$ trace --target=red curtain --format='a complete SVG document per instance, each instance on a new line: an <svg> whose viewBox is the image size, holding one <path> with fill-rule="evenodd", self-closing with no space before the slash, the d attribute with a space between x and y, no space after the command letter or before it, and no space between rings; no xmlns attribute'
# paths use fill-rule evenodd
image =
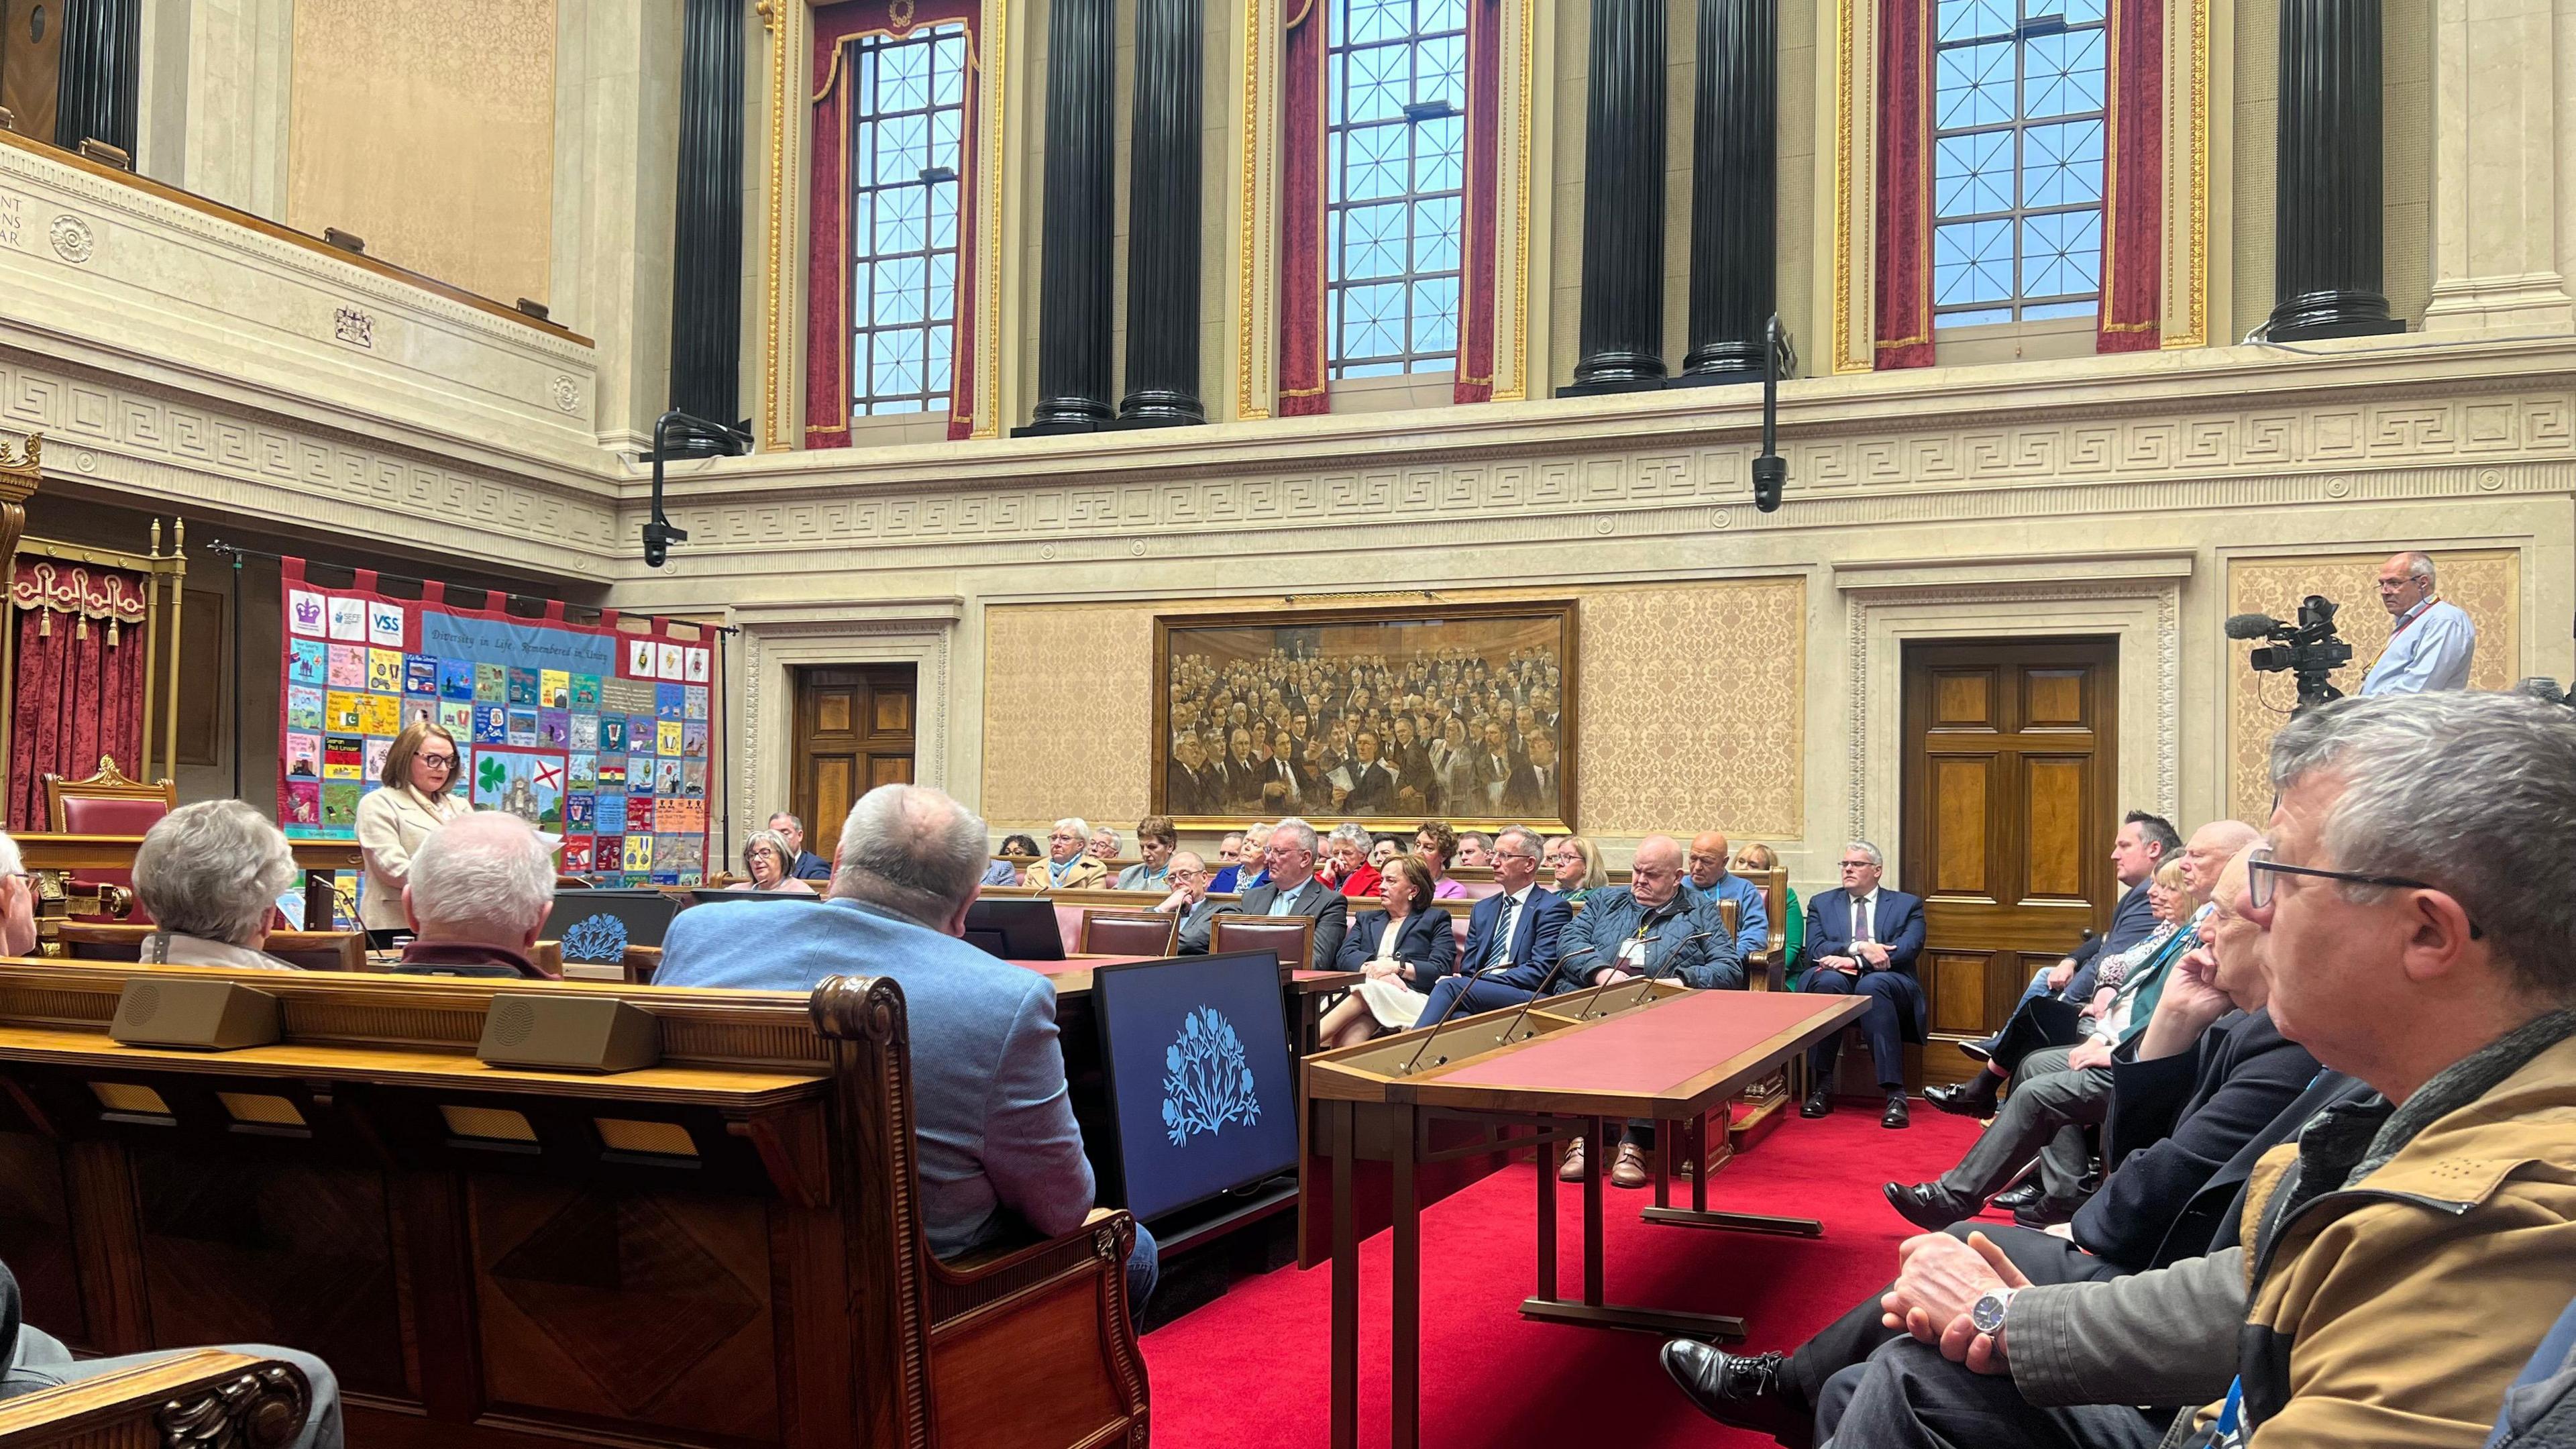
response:
<svg viewBox="0 0 2576 1449"><path fill-rule="evenodd" d="M46 773L82 778L97 770L102 755L113 756L122 770L139 775L147 643L142 625L146 582L142 575L35 560L19 562L12 581L10 619L16 638L8 774L8 828L14 831L49 829L42 779Z"/></svg>
<svg viewBox="0 0 2576 1449"><path fill-rule="evenodd" d="M869 33L905 37L924 27L953 22L967 24L969 58L980 56L980 37L974 31L977 0L901 0L902 23L896 24L897 0L847 0L815 9L811 69L813 124L810 164L805 447L821 449L850 446L852 329L849 246L850 42ZM968 68L958 159L959 197L949 436L953 441L971 436L975 409L974 350L977 262L979 93L974 79L982 67L978 58Z"/></svg>
<svg viewBox="0 0 2576 1449"><path fill-rule="evenodd" d="M1876 167L1878 203L1875 249L1874 367L1878 369L1925 367L1934 362L1931 252L1931 41L1933 0L1884 0L1879 9L1878 96Z"/></svg>
<svg viewBox="0 0 2576 1449"><path fill-rule="evenodd" d="M1460 346L1453 400L1461 405L1492 400L1496 335L1496 293L1502 283L1496 273L1499 110L1500 15L1495 0L1478 0L1470 6L1467 25L1468 73L1466 129L1466 164Z"/></svg>
<svg viewBox="0 0 2576 1449"><path fill-rule="evenodd" d="M1325 142L1326 20L1332 0L1304 0L1303 9L1287 15L1282 61L1281 224L1279 324L1278 414L1285 417L1326 413Z"/></svg>
<svg viewBox="0 0 2576 1449"><path fill-rule="evenodd" d="M2113 0L2109 13L2108 86L2110 90L2105 152L2105 220L2098 352L2153 350L2160 346L2164 121L2163 73L2165 0Z"/></svg>

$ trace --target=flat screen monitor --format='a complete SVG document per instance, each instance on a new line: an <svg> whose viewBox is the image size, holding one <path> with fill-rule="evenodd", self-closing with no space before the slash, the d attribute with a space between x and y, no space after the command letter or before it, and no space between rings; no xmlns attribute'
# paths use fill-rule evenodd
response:
<svg viewBox="0 0 2576 1449"><path fill-rule="evenodd" d="M787 890L769 891L700 887L695 887L688 890L692 905L706 905L745 901L795 902L807 904L819 903L820 897L812 891Z"/></svg>
<svg viewBox="0 0 2576 1449"><path fill-rule="evenodd" d="M1064 960L1062 935L1053 904L1045 899L978 898L970 904L963 931L965 941L1003 960Z"/></svg>
<svg viewBox="0 0 2576 1449"><path fill-rule="evenodd" d="M1147 1221L1296 1169L1298 1135L1285 1012L1276 955L1266 951L1168 959L1095 968L1091 1000L1097 1026L1124 1204L1138 1219Z"/></svg>
<svg viewBox="0 0 2576 1449"><path fill-rule="evenodd" d="M577 964L620 965L629 946L661 947L670 922L681 907L679 902L657 891L631 892L575 889L558 891L541 936L559 942L563 961Z"/></svg>

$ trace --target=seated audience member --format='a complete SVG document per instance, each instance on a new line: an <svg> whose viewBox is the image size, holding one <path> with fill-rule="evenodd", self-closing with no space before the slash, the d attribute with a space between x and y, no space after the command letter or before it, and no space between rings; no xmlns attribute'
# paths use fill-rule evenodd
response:
<svg viewBox="0 0 2576 1449"><path fill-rule="evenodd" d="M1451 1004L1464 996L1455 1016L1514 1006L1553 986L1563 933L1571 916L1570 908L1551 892L1534 884L1541 855L1541 837L1525 827L1513 826L1500 831L1493 844L1492 867L1500 892L1477 901L1471 912L1469 937L1459 957L1458 972L1437 982L1416 1025L1426 1027L1452 1015Z"/></svg>
<svg viewBox="0 0 2576 1449"><path fill-rule="evenodd" d="M1014 1219L1048 1238L1077 1229L1092 1206L1095 1184L1071 1106L1055 1015L1055 993L1045 977L997 960L960 940L986 852L985 824L943 793L926 785L890 784L871 790L852 808L840 838L839 871L820 909L783 909L750 902L709 904L684 911L671 923L655 985L809 992L826 977L860 971L893 979L905 994L923 1219L932 1253L946 1259L1011 1235ZM1131 1312L1140 1311L1155 1279L1156 1251L1141 1223L1128 1267ZM1079 847L1087 831L1054 832Z"/></svg>
<svg viewBox="0 0 2576 1449"><path fill-rule="evenodd" d="M1179 930L1187 934L1195 927L1204 928L1207 919L1221 909L1221 903L1209 899L1211 875L1202 858L1194 852L1177 851L1170 858L1167 874L1169 893L1151 909L1161 913L1179 913L1181 924Z"/></svg>
<svg viewBox="0 0 2576 1449"><path fill-rule="evenodd" d="M66 1344L25 1321L21 1292L13 1273L0 1263L0 1401L127 1372L193 1350L167 1349L114 1357L76 1359ZM276 1449L339 1449L346 1442L336 1376L322 1359L301 1351L268 1344L230 1344L221 1347L243 1355L289 1363L303 1373L310 1391L310 1407L302 1429L290 1440L252 1437L250 1443L275 1444ZM228 1449L235 1439L204 1437L169 1427L168 1443L208 1445L210 1449ZM115 1443L109 1434L53 1442Z"/></svg>
<svg viewBox="0 0 2576 1449"><path fill-rule="evenodd" d="M2190 924L2196 915L2214 917L2216 904L2205 911L2182 882L2184 864L2179 859L2161 867L2154 894L2161 914L2174 927L2132 967L2118 957L2104 964L2104 976L2126 973L2118 988L2105 988L2121 998L2118 1011L2124 1018L2143 994L2148 1000L2132 1031L2123 1027L2115 1037L2088 1035L2074 1047L2029 1051L2015 1073L2012 1098L1956 1168L1932 1182L1911 1186L1890 1182L1882 1190L1899 1213L1925 1230L1937 1230L1983 1211L1990 1196L2037 1154L2039 1194L2014 1208L2016 1221L2035 1228L2068 1219L2081 1204L2090 1151L2085 1128L2102 1124L2111 1109L2118 1048L2145 1030L2172 968L2205 937ZM1935 1099L1942 1110L1966 1114L1955 1091ZM1994 1100L1991 1093L1982 1099L1991 1113Z"/></svg>
<svg viewBox="0 0 2576 1449"><path fill-rule="evenodd" d="M1804 952L1806 918L1794 886L1784 884L1784 929L1780 963L1784 979L1794 990L1805 969ZM1728 872L1751 883L1754 875L1765 875L1779 868L1779 856L1769 845L1756 841L1750 841L1734 850Z"/></svg>
<svg viewBox="0 0 2576 1449"><path fill-rule="evenodd" d="M1370 841L1365 829L1355 823L1346 822L1333 830L1325 842L1326 863L1318 874L1350 900L1363 900L1376 895L1381 872L1366 859Z"/></svg>
<svg viewBox="0 0 2576 1449"><path fill-rule="evenodd" d="M434 830L413 855L403 895L405 917L414 936L394 970L397 974L553 978L530 958L553 905L555 848L517 817L500 811L469 813ZM755 831L753 839L776 836Z"/></svg>
<svg viewBox="0 0 2576 1449"><path fill-rule="evenodd" d="M1506 816L1549 817L1560 814L1559 794L1562 784L1561 772L1557 765L1554 739L1547 732L1534 730L1525 736L1525 756L1514 769L1502 792L1501 809Z"/></svg>
<svg viewBox="0 0 2576 1449"><path fill-rule="evenodd" d="M1939 1444L2100 1446L2153 1442L2161 1420L2118 1405L2205 1404L2176 1418L2168 1443L2302 1449L2364 1445L2478 1446L2508 1386L2566 1301L2567 1267L2576 1254L2576 979L2568 952L2576 904L2576 724L2562 707L2507 693L2448 692L2336 700L2290 721L2273 741L2270 783L2278 794L2267 844L2250 859L2249 912L2269 931L2270 1011L2284 1035L2377 1090L2265 1153L2240 1200L2244 1248L2111 1283L2029 1287L1983 1254L1906 1265L1886 1308L1921 1337L1896 1340L1872 1356L1843 1408L1818 1426L1850 1448Z"/></svg>
<svg viewBox="0 0 2576 1449"><path fill-rule="evenodd" d="M1617 983L1641 977L1678 979L1693 988L1742 988L1745 977L1728 933L1710 929L1702 912L1682 894L1684 851L1670 836L1650 835L1639 841L1632 864L1631 885L1599 889L1563 928L1559 941L1563 964L1558 985L1563 990ZM1643 1151L1650 1144L1648 1123L1631 1122L1625 1130L1609 1177L1614 1187L1641 1188L1649 1181ZM1585 1170L1581 1138L1577 1138L1559 1168L1562 1180L1580 1181Z"/></svg>
<svg viewBox="0 0 2576 1449"><path fill-rule="evenodd" d="M1368 857L1368 864L1382 872L1387 862L1403 852L1403 844L1398 838L1391 836L1379 836L1373 841Z"/></svg>
<svg viewBox="0 0 2576 1449"><path fill-rule="evenodd" d="M1121 851L1121 842L1118 834L1112 827L1102 826L1091 830L1086 848L1086 853L1106 866L1118 858Z"/></svg>
<svg viewBox="0 0 2576 1449"><path fill-rule="evenodd" d="M828 881L832 872L831 862L804 849L806 835L803 823L798 816L787 812L779 812L770 817L767 826L784 840L793 860L789 873L797 879Z"/></svg>
<svg viewBox="0 0 2576 1449"><path fill-rule="evenodd" d="M1108 879L1106 867L1087 851L1092 834L1087 822L1077 817L1056 821L1048 837L1046 858L1028 867L1021 884L1040 889L1105 889Z"/></svg>
<svg viewBox="0 0 2576 1449"><path fill-rule="evenodd" d="M1464 841L1444 821L1433 820L1422 823L1414 838L1414 857L1422 862L1433 879L1433 899L1464 899L1467 893L1463 885L1449 877L1447 872L1453 858L1463 847Z"/></svg>
<svg viewBox="0 0 2576 1449"><path fill-rule="evenodd" d="M1406 1029L1416 1023L1427 1001L1426 990L1453 968L1458 944L1447 912L1431 904L1431 877L1418 859L1392 856L1377 886L1382 909L1362 912L1351 922L1335 963L1336 970L1362 972L1363 981L1319 1023L1319 1038L1327 1048L1359 1044L1385 1031Z"/></svg>
<svg viewBox="0 0 2576 1449"><path fill-rule="evenodd" d="M797 854L778 832L766 829L753 832L745 838L741 856L748 878L728 889L751 891L800 891L813 894L811 885L787 872Z"/></svg>
<svg viewBox="0 0 2576 1449"><path fill-rule="evenodd" d="M2125 891L2114 909L2108 931L2090 936L2054 965L2035 972L2021 1000L2025 1002L2053 995L2074 1003L2089 999L2097 984L2094 964L2104 952L2115 953L2130 949L2154 932L2156 923L2146 892L2156 870L2179 855L2183 843L2171 823L2142 811L2130 811L2116 835L2112 852L2115 877ZM1962 1052L1982 1062L1992 1055L2003 1033L1999 1032L1985 1038L1961 1043Z"/></svg>
<svg viewBox="0 0 2576 1449"><path fill-rule="evenodd" d="M1586 838L1569 835L1549 842L1543 862L1549 870L1551 890L1570 905L1583 904L1591 893L1608 886L1608 874L1597 848Z"/></svg>
<svg viewBox="0 0 2576 1449"><path fill-rule="evenodd" d="M267 818L240 800L215 800L179 807L153 825L138 847L132 869L136 899L157 926L140 949L142 962L284 970L300 969L261 951L277 913L277 897L299 877L287 840Z"/></svg>
<svg viewBox="0 0 2576 1449"><path fill-rule="evenodd" d="M1464 867L1488 868L1493 864L1493 839L1480 831L1468 831L1455 835L1456 842L1451 863Z"/></svg>
<svg viewBox="0 0 2576 1449"><path fill-rule="evenodd" d="M1339 893L1313 875L1318 839L1310 824L1293 816L1268 829L1263 855L1265 868L1262 882L1245 888L1238 903L1220 909L1200 922L1185 926L1181 950L1186 954L1202 954L1211 948L1214 915L1302 916L1314 919L1308 969L1331 970L1347 930L1348 904Z"/></svg>
<svg viewBox="0 0 2576 1449"><path fill-rule="evenodd" d="M1121 890L1160 891L1168 888L1168 866L1177 844L1177 832L1173 821L1168 816L1150 815L1141 820L1137 828L1139 862L1122 870L1116 880L1116 888Z"/></svg>
<svg viewBox="0 0 2576 1449"><path fill-rule="evenodd" d="M1903 1082L1902 1041L1924 1039L1926 1000L1914 972L1926 936L1920 897L1881 887L1884 855L1869 841L1853 841L1845 846L1840 863L1842 886L1817 893L1808 906L1807 948L1813 962L1800 983L1802 991L1867 996L1872 1004L1858 1023L1869 1043L1877 1081L1886 1101L1881 1124L1891 1130L1909 1125ZM1837 1031L1809 1050L1813 1086L1800 1111L1811 1119L1829 1114L1842 1035ZM1692 846L1694 868L1700 862L1703 837ZM1724 840L1719 837L1712 857L1724 860Z"/></svg>
<svg viewBox="0 0 2576 1449"><path fill-rule="evenodd" d="M1021 883L1022 871L1011 859L992 858L988 860L980 883L987 886L1015 886ZM1004 837L996 856L1035 857L1042 854L1033 837L1019 832Z"/></svg>
<svg viewBox="0 0 2576 1449"><path fill-rule="evenodd" d="M1995 1041L1983 1070L1967 1083L1926 1089L1926 1099L1945 1112L1978 1117L1990 1115L1999 1085L2014 1071L2031 1072L2030 1055L2048 1047L2074 1047L2087 1032L2080 1018L2100 1018L2101 1010L2089 996L2080 1010L2027 994ZM2149 911L2160 925L2179 925L2172 915L2179 904L2183 919L2205 907L2228 860L2259 836L2255 827L2240 821L2222 820L2202 825L2179 855L2157 867L2157 874L2172 870L2181 884L2179 897L2169 883L2164 906L2158 907L2153 879L2148 888ZM2098 982L2105 973L2116 978L2117 985L2159 983L2162 972L2188 943L2176 944L2169 930L2155 932L2110 958L2096 955L2078 977ZM2047 1057L2038 1070L2062 1070L2061 1060ZM2151 996L2137 1023L2153 1009Z"/></svg>
<svg viewBox="0 0 2576 1449"><path fill-rule="evenodd" d="M2134 1055L2121 1060L2105 1142L2110 1177L2063 1237L2022 1227L1980 1226L1977 1231L2031 1280L2046 1283L2103 1281L2234 1248L2240 1239L2234 1207L2259 1157L2329 1107L2367 1092L2350 1078L2319 1072L2313 1055L2284 1039L2268 1014L2268 939L2245 909L2246 871L2241 861L2231 867L2199 932L2205 939L2185 960ZM1829 1379L1856 1367L1903 1330L1884 1323L1879 1294L1870 1296L1789 1355L1723 1355L1693 1340L1667 1344L1665 1365L1699 1408L1723 1422L1772 1431L1801 1444ZM1953 1239L1967 1240L1969 1226L1948 1229Z"/></svg>
<svg viewBox="0 0 2576 1449"><path fill-rule="evenodd" d="M1746 960L1768 948L1769 926L1768 904L1760 888L1727 870L1731 855L1727 838L1722 832L1708 831L1693 837L1689 847L1685 893L1703 904L1713 926L1720 921L1718 901L1735 900L1739 912L1735 933L1738 958Z"/></svg>
<svg viewBox="0 0 2576 1449"><path fill-rule="evenodd" d="M25 871L22 854L16 842L4 832L0 832L0 957L32 957L39 948L39 934L36 922L37 889L33 877Z"/></svg>
<svg viewBox="0 0 2576 1449"><path fill-rule="evenodd" d="M1261 882L1265 873L1264 856L1271 826L1257 821L1237 836L1231 834L1228 839L1237 839L1235 862L1222 867L1214 877L1210 889L1217 894L1238 894Z"/></svg>
<svg viewBox="0 0 2576 1449"><path fill-rule="evenodd" d="M1221 839L1209 889L1216 893L1231 893L1234 889L1246 844L1245 831L1228 831Z"/></svg>

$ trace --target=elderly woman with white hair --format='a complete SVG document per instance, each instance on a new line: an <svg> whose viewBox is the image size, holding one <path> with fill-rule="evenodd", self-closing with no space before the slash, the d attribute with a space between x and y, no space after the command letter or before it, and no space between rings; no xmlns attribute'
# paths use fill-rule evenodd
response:
<svg viewBox="0 0 2576 1449"><path fill-rule="evenodd" d="M1047 857L1029 867L1021 883L1027 887L1047 889L1106 889L1109 876L1105 864L1087 852L1093 835L1089 824L1079 817L1056 820L1047 839Z"/></svg>
<svg viewBox="0 0 2576 1449"><path fill-rule="evenodd" d="M143 962L283 970L300 969L261 951L276 915L278 898L299 874L285 837L265 816L239 800L218 800L183 806L158 821L139 843L133 869L133 885L138 901L158 927L141 948Z"/></svg>

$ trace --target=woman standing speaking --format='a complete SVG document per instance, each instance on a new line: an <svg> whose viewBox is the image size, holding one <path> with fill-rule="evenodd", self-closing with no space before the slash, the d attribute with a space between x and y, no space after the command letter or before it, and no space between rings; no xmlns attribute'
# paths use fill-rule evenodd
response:
<svg viewBox="0 0 2576 1449"><path fill-rule="evenodd" d="M364 881L358 913L375 949L391 947L395 935L408 929L402 897L412 856L437 827L472 810L471 802L453 790L460 772L460 755L452 734L422 719L407 726L389 747L381 777L382 788L367 793L358 806L355 827L364 862Z"/></svg>

